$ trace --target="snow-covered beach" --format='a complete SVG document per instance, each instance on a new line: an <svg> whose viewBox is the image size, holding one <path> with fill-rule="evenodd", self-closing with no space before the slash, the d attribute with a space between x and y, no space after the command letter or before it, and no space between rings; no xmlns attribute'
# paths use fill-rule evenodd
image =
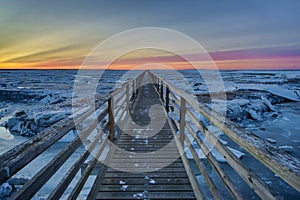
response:
<svg viewBox="0 0 300 200"><path fill-rule="evenodd" d="M300 71L222 71L221 74L226 91L212 91L216 93L221 92L226 92L227 95L226 110L221 107L217 111L221 113L227 111L227 117L241 126L295 157L300 158L300 142L299 138L300 108ZM0 154L4 153L18 144L37 134L46 127L72 114L71 111L71 101L74 81L76 78L77 71L67 70L39 71L41 70L25 71L20 70L12 71L2 71L0 79L0 125ZM206 84L199 73L191 70L180 72L193 89L193 93L197 96L198 100L204 103L208 106L211 104L210 95L207 90ZM114 88L116 83L122 78L121 83L131 76L122 77L127 71L107 71L101 78L97 91L100 94L107 94ZM273 188L284 188L282 192L285 197L299 197L299 193L294 191L273 174L267 174L266 179ZM219 137L229 147L236 151L236 154L242 153L240 158L251 166L252 162L251 156L230 141L224 134ZM64 145L65 141L61 141L57 146L44 153L41 157L39 162L46 164L49 158L53 157ZM177 87L185 89L184 85L170 71L163 71L159 73ZM30 170L39 170L28 167L24 172L18 176L30 178ZM264 174L263 168L258 165L255 169L258 173ZM216 98L213 103L222 103L220 99ZM47 193L50 188L44 190L43 193ZM209 71L205 71L202 73L214 73ZM253 163L252 167L257 165L257 163ZM89 77L87 77L87 85L89 81ZM42 193L39 198L43 199Z"/></svg>

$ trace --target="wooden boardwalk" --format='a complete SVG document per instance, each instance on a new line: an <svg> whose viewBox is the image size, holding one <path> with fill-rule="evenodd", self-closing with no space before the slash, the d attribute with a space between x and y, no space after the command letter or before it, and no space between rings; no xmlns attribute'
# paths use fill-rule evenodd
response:
<svg viewBox="0 0 300 200"><path fill-rule="evenodd" d="M70 117L64 119L47 128L36 136L8 151L0 156L0 184L15 180L15 176L29 164L37 164L36 159L72 130L76 130L80 133L41 168L34 172L31 178L17 185L18 190L9 198L19 200L30 199L37 195L44 186L49 186L48 181L55 175L61 175L57 180L57 185L51 185L52 191L47 194L47 199L63 199L73 200L85 198L90 199L219 199L243 199L245 192L241 190L240 183L250 187L246 192L257 198L273 200L282 198L277 191L273 191L265 180L233 153L215 134L213 129L223 133L234 143L256 162L260 163L269 174L277 176L291 186L294 193L300 192L300 160L275 147L271 144L237 125L198 101L192 99L189 95L175 87L162 77L150 71L144 71L107 95L95 99L95 105L91 106L89 99L79 99L78 104L78 110ZM210 148L212 144L215 151L219 153L226 161L226 169L219 163ZM199 116L209 122L211 129L201 121ZM96 173L96 180L92 183L87 180ZM70 160L76 151L81 151L79 156ZM64 169L65 162L72 162L71 167ZM202 181L196 181L196 173L201 175ZM189 160L185 153L189 151ZM235 173L234 179L230 174Z"/></svg>
<svg viewBox="0 0 300 200"><path fill-rule="evenodd" d="M153 136L150 135L146 125L150 123L150 117L144 113L149 113L150 106L156 104L161 104L159 96L155 89L153 84L146 84L140 88L135 101L130 112L130 116L126 116L127 119L132 117L133 121L142 127L138 129L132 125L130 120L125 120L123 128L126 132L122 131L117 139L115 143L118 148L111 151L108 161L112 167L108 167L98 175L94 190L96 193L91 195L90 199L196 199L184 166L174 140L168 121L164 122L163 129ZM157 116L154 120L163 120L166 116ZM156 153L152 153L166 147L164 146L168 145L163 151ZM130 134L125 133L130 132Z"/></svg>

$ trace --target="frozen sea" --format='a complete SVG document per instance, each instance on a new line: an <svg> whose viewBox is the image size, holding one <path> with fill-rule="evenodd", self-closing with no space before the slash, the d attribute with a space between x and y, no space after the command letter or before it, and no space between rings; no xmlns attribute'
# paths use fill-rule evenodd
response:
<svg viewBox="0 0 300 200"><path fill-rule="evenodd" d="M227 114L229 118L244 128L252 132L260 137L269 141L274 145L285 150L295 157L300 158L300 111L300 71L223 71L219 72L207 71L183 70L185 71L154 71L174 85L179 88L195 95L198 100L210 106L211 102L210 95L220 93L226 92L227 106ZM78 71L74 70L0 70L0 155L29 138L16 134L12 134L4 126L8 119L14 116L16 112L28 110L28 114L33 115L36 113L48 111L63 112L71 112L71 99L73 95L73 87L75 80L78 80ZM112 91L116 85L124 82L130 78L136 76L141 71L106 71L100 74L90 71L80 74L80 81L84 81L87 85L99 80L97 91L98 94L106 94ZM269 185L276 190L282 190L281 194L287 199L296 198L300 198L300 194L278 179L279 178L270 173L265 178ZM58 150L63 148L65 143L62 141L41 156L37 162L44 163L56 154ZM57 104L46 105L40 101L46 96L56 93L64 102ZM51 185L44 187L36 198L39 199L44 199L47 193L51 189ZM30 167L18 175L21 177L28 177L32 176ZM221 139L228 142L233 147L244 153L244 151L230 142L226 136L221 136ZM241 159L247 163L252 163L251 157L247 154ZM258 166L253 170L263 174L266 172L263 167ZM264 98L267 98L271 105L265 107ZM248 198L257 198L254 194L250 193ZM224 101L217 98L216 102L220 102ZM219 112L226 112L220 108ZM217 73L217 77L211 75ZM226 163L223 168L227 168ZM200 175L199 180L203 180ZM252 166L256 166L255 162Z"/></svg>

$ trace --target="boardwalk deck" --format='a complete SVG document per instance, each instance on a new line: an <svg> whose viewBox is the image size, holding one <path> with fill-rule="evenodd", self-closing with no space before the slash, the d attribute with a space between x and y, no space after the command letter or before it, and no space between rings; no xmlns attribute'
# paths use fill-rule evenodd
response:
<svg viewBox="0 0 300 200"><path fill-rule="evenodd" d="M90 194L90 199L169 199L196 199L184 166L178 151L169 125L164 116L157 116L153 120L159 121L164 120L163 129L153 136L148 126L150 122L150 118L147 114L152 105L157 104L161 104L158 94L152 84L145 84L140 89L137 97L131 109L130 116L126 116L126 119L119 130L121 132L115 142L116 148L112 151L108 157L109 167L103 172L98 175L95 187L92 192L96 194ZM141 127L137 129L130 121L130 117L137 123ZM163 151L156 153L159 149L163 149Z"/></svg>
<svg viewBox="0 0 300 200"><path fill-rule="evenodd" d="M46 129L33 138L0 155L0 184L14 180L16 174L30 163L35 162L36 158L72 130L77 130L80 134L63 148L56 156L40 169L36 171L31 179L22 184L11 198L20 200L32 198L39 193L42 187L47 186L49 179L61 171L67 170L48 195L47 199L59 199L64 195L73 200L86 197L86 189L89 188L88 199L203 199L208 197L215 199L226 199L231 195L233 199L243 199L244 193L253 192L260 198L273 200L281 198L278 191L274 192L269 186L264 178L259 176L245 163L234 155L215 135L208 127L199 120L199 115L209 121L210 125L227 135L231 140L242 148L257 161L265 165L270 174L274 173L295 189L294 193L300 192L300 160L278 149L252 133L241 128L229 120L222 121L223 117L200 102L192 100L189 95L180 90L158 75L146 70L108 94L97 98L95 108L91 109L84 102L88 99L82 99L78 102L81 108L72 117L64 119ZM209 148L214 143L214 149L227 161L228 167L237 174L233 178L226 169L223 169ZM83 153L73 162L69 158L84 145L86 147L79 150ZM195 175L198 169L206 182L201 184L196 180ZM95 173L97 177L91 189L88 180ZM238 184L242 181L249 186L249 190L243 191ZM221 194L219 187L225 187L229 195ZM73 163L71 168L66 169L63 165L67 162ZM188 149L193 159L188 160L185 153ZM206 159L201 158L199 152L200 148ZM103 165L97 160L106 157ZM191 169L191 162L197 169ZM218 179L214 178L210 174L216 174ZM69 184L74 181L75 187ZM83 173L78 173L81 167ZM80 176L79 180L76 175Z"/></svg>

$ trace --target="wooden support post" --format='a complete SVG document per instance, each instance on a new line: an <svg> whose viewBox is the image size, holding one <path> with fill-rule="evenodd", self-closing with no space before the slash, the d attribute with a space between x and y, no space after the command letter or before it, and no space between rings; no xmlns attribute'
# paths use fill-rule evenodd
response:
<svg viewBox="0 0 300 200"><path fill-rule="evenodd" d="M179 139L181 143L183 148L184 148L183 143L184 145L185 133L185 122L186 106L186 100L182 97L181 96L180 107L180 116L179 133Z"/></svg>
<svg viewBox="0 0 300 200"><path fill-rule="evenodd" d="M138 79L135 79L136 85L135 83L136 87L136 95L138 92L139 87L139 83Z"/></svg>
<svg viewBox="0 0 300 200"><path fill-rule="evenodd" d="M129 103L130 97L129 94L130 96L129 91L129 84L127 84L126 89L126 111L129 111Z"/></svg>
<svg viewBox="0 0 300 200"><path fill-rule="evenodd" d="M166 106L165 104L166 108L165 106L167 113L169 112L169 98L170 90L168 86L166 86Z"/></svg>
<svg viewBox="0 0 300 200"><path fill-rule="evenodd" d="M158 92L160 88L159 80L160 82L159 78L157 78L157 82Z"/></svg>
<svg viewBox="0 0 300 200"><path fill-rule="evenodd" d="M132 94L134 98L135 95L135 90L136 90L135 86L135 82L136 81L132 80L132 91L133 89Z"/></svg>
<svg viewBox="0 0 300 200"><path fill-rule="evenodd" d="M108 115L109 119L108 123L109 129L109 137L108 137L112 142L115 138L114 127L114 114L113 101L113 97L111 97L108 101Z"/></svg>
<svg viewBox="0 0 300 200"><path fill-rule="evenodd" d="M160 94L160 96L163 102L163 81L161 80Z"/></svg>

